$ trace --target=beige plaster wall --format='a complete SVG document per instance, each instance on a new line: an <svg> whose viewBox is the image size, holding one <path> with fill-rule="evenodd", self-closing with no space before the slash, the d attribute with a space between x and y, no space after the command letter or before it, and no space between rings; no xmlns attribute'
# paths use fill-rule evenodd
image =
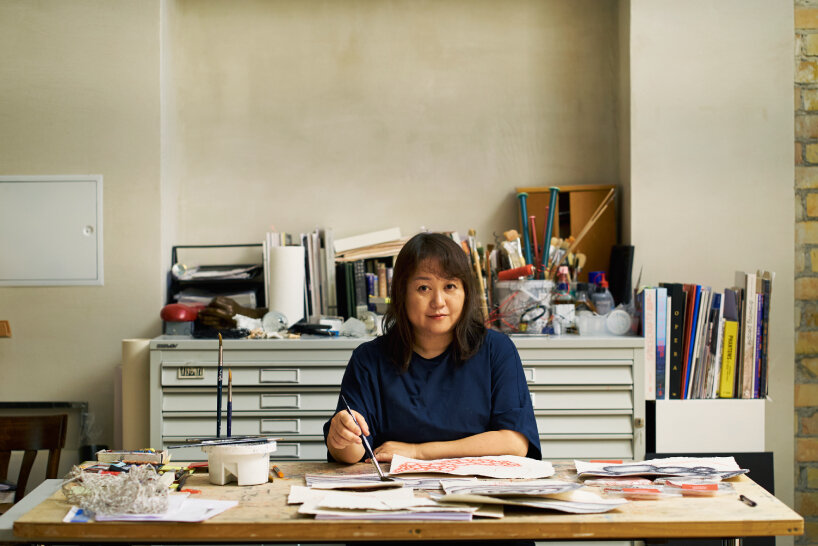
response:
<svg viewBox="0 0 818 546"><path fill-rule="evenodd" d="M693 0L685 2L666 0L630 0L631 142L631 235L636 248L636 273L643 269L643 282L696 282L720 289L734 285L734 271L764 269L776 271L770 323L770 400L767 406L766 447L774 452L776 495L789 504L793 504L793 391L794 369L793 255L794 225L792 138L793 5L763 0ZM729 436L731 426L716 419L707 426L718 426Z"/></svg>
<svg viewBox="0 0 818 546"><path fill-rule="evenodd" d="M362 0L299 2L176 0L168 17L168 97L176 105L168 110L168 184L176 189L177 243L256 242L270 226L296 233L320 226L333 227L338 238L397 225L408 235L421 228L465 231L474 227L482 240L518 224L515 186L617 182L616 85L616 1L471 0L374 2Z"/></svg>
<svg viewBox="0 0 818 546"><path fill-rule="evenodd" d="M0 1L0 173L5 174L100 174L104 175L104 249L105 285L98 287L0 287L0 318L10 321L13 337L0 340L0 401L88 401L94 421L95 441L112 442L115 367L120 363L121 339L159 335L158 313L163 285L158 262L159 240L159 1L52 0L36 1ZM2 237L25 237L24 233L2 233ZM69 439L69 446L76 447L77 438Z"/></svg>

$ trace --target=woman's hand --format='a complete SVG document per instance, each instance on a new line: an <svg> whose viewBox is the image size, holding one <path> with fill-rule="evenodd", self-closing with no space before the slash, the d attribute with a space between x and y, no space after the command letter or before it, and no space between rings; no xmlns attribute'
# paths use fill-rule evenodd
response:
<svg viewBox="0 0 818 546"><path fill-rule="evenodd" d="M363 449L360 435L369 436L369 430L366 421L362 415L353 409L352 411L360 427L355 422L347 411L340 411L332 418L329 431L327 437L327 447L337 450L343 450L353 445L358 445Z"/></svg>
<svg viewBox="0 0 818 546"><path fill-rule="evenodd" d="M422 458L420 451L420 444L415 444L393 441L388 441L373 450L379 462L391 462L394 455L398 454L409 458L418 459Z"/></svg>

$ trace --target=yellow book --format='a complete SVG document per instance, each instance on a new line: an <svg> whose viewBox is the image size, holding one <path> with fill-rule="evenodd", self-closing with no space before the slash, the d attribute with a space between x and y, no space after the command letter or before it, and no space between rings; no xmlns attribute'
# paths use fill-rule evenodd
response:
<svg viewBox="0 0 818 546"><path fill-rule="evenodd" d="M726 320L724 324L723 350L719 394L719 398L734 398L734 387L738 325L737 321Z"/></svg>

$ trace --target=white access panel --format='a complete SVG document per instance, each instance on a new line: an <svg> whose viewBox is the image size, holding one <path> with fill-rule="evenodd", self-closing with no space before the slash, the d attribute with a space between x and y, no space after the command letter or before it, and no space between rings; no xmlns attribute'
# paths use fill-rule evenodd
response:
<svg viewBox="0 0 818 546"><path fill-rule="evenodd" d="M57 175L53 176L0 176L0 286L63 285L103 285L102 186L102 175Z"/></svg>

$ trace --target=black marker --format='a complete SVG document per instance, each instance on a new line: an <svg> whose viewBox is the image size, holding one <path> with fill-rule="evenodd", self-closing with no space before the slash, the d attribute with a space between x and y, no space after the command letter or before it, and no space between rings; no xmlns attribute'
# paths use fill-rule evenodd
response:
<svg viewBox="0 0 818 546"><path fill-rule="evenodd" d="M739 496L739 500L744 503L751 507L754 507L758 504L754 501L745 496L745 495L742 494Z"/></svg>

